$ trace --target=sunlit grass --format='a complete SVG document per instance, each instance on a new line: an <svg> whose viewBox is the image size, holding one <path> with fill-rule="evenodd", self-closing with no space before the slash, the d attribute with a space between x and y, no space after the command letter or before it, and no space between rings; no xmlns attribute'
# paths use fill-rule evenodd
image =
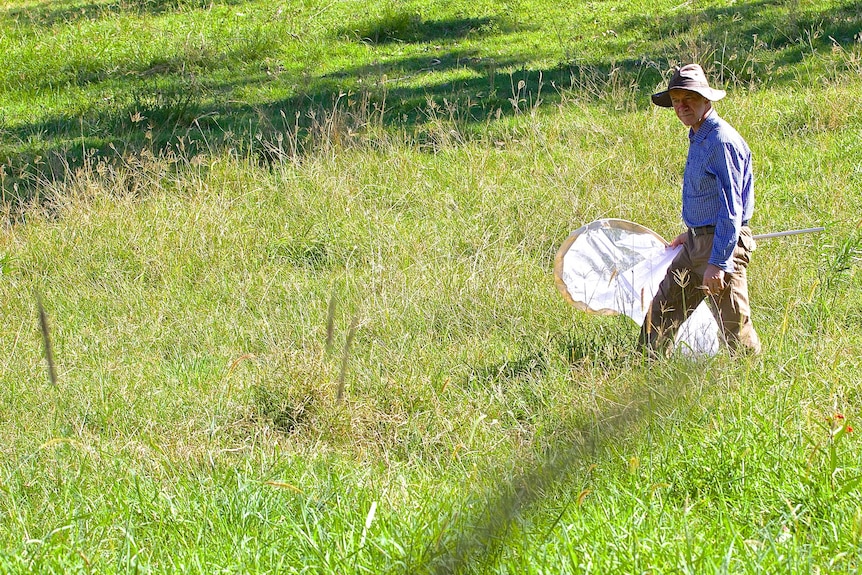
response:
<svg viewBox="0 0 862 575"><path fill-rule="evenodd" d="M3 228L0 237L0 539L0 570L56 572L521 573L562 572L852 572L859 561L861 465L855 431L860 408L860 114L858 42L822 50L814 40L788 40L806 59L767 66L778 52L752 45L753 78L719 59L738 47L691 43L686 49L707 55L730 94L717 108L751 143L757 167L756 232L823 225L825 233L761 242L750 270L755 319L767 352L762 358L646 361L634 347L638 327L625 318L590 317L565 304L553 285L553 254L572 229L603 216L636 220L669 237L680 230L678 192L687 141L674 115L643 101L665 63L605 69L628 55L608 48L625 33L657 49L682 37L652 36L667 8L636 5L580 11L554 5L545 11L483 4L387 7L222 4L144 3L89 6L83 15L55 4L5 4L6 11L26 9L4 41L22 62L30 48L58 100L40 96L29 71L15 88L8 68L1 106L4 122ZM306 102L300 126L290 113L264 112L268 90L282 95L346 66L328 59L332 54L357 64L333 102ZM435 41L480 51L443 73L414 64L408 77L378 91L351 90L350 81L392 75L386 57L436 58ZM88 84L71 81L71 57L57 47L104 34L111 24L119 35L144 30L100 61L86 45L75 48L99 68ZM487 58L520 56L527 69L583 57L594 50L565 87L532 77L521 86L516 68L488 66ZM145 74L157 60L170 67L155 39L188 48L180 78L192 92L159 93ZM424 79L497 94L506 111L475 114L466 102L422 93ZM254 79L271 74L285 81L236 87L244 102L236 108L207 82L233 69ZM36 295L45 303L59 381L51 386L43 358ZM416 22L455 21L428 42L379 41L390 34L431 34ZM423 100L422 111L394 121L382 96ZM229 51L228 43L259 28L265 53ZM42 156L44 141L66 139L81 156ZM837 32L847 7L817 4L797 13L834 14ZM30 45L53 11L56 38ZM303 45L293 61L269 41L286 32L285 46ZM676 10L670 24L709 25L695 14ZM64 123L38 123L74 100ZM240 130L231 113L241 108L257 119ZM357 42L353 28L379 34L377 43ZM116 134L91 130L102 113ZM532 44L549 36L558 43L534 52ZM111 98L90 98L108 85L118 88ZM652 14L642 28L632 23L633 13ZM41 169L19 179L21 161ZM714 6L730 23L737 8ZM93 155L88 148L104 144L108 155Z"/></svg>

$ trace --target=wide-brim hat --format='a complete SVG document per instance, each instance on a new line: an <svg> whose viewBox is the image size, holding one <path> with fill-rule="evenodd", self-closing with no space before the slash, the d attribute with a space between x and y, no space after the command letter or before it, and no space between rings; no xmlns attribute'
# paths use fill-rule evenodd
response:
<svg viewBox="0 0 862 575"><path fill-rule="evenodd" d="M717 101L723 98L727 93L723 90L715 89L710 87L702 68L696 64L689 64L676 69L668 85L667 90L653 94L651 97L653 103L659 106L668 108L672 107L672 103L670 93L671 89L681 89L696 92L710 101Z"/></svg>

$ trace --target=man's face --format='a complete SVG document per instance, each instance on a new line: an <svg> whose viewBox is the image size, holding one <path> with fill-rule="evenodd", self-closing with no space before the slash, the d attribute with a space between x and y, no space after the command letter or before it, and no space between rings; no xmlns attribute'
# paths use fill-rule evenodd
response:
<svg viewBox="0 0 862 575"><path fill-rule="evenodd" d="M671 101L674 109L678 117L685 126L697 128L702 122L704 116L710 108L710 102L698 93L681 89L672 89L670 92Z"/></svg>

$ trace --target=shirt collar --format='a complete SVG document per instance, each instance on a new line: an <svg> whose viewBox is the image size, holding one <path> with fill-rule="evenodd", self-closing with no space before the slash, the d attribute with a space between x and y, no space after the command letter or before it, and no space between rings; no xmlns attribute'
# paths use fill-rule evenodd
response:
<svg viewBox="0 0 862 575"><path fill-rule="evenodd" d="M702 124L696 132L690 129L689 134L690 143L698 143L704 141L710 132L716 129L720 119L715 109L714 108L709 111Z"/></svg>

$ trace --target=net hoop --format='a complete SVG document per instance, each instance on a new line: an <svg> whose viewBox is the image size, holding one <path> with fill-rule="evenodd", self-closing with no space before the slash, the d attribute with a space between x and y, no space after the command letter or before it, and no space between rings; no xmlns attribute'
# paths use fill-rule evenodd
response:
<svg viewBox="0 0 862 575"><path fill-rule="evenodd" d="M584 302L574 300L562 276L566 257L577 239L585 233L599 229L613 227L634 233L649 234L659 241L662 245L667 246L668 242L654 231L642 225L628 220L615 218L606 218L594 221L579 228L571 233L561 246L555 256L554 277L556 287L567 302L584 312L597 315L617 315L622 313L615 309L607 308L594 309Z"/></svg>

